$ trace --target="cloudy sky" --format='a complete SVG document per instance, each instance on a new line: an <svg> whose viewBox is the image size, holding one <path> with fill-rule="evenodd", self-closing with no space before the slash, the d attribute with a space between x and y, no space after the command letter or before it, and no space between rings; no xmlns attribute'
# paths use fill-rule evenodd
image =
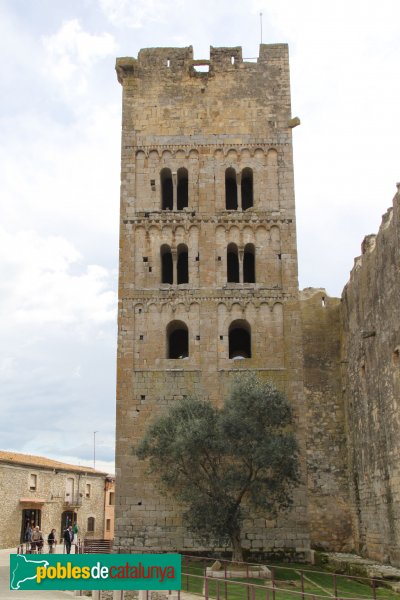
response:
<svg viewBox="0 0 400 600"><path fill-rule="evenodd" d="M116 330L121 90L113 70L116 56L136 56L141 47L194 45L195 58L209 58L209 46L243 46L243 57L257 57L260 38L260 11L263 15L263 43L287 42L290 47L293 116L300 116L302 125L294 130L295 172L299 255L300 287L325 287L330 295L340 295L364 235L378 231L381 216L391 204L400 176L399 150L400 128L400 3L396 0L218 0L0 0L0 182L0 448L47 456L79 464L93 465L93 439L96 430L96 467L112 471L114 454Z"/></svg>

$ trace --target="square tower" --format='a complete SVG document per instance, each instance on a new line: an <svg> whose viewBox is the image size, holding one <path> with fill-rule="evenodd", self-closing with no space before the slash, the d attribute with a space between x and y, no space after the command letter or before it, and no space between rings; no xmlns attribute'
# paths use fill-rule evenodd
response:
<svg viewBox="0 0 400 600"><path fill-rule="evenodd" d="M187 393L205 396L220 405L228 393L234 376L243 370L255 371L260 377L272 380L288 396L294 411L304 473L304 409L300 318L298 292L288 50L286 45L261 45L257 62L244 62L241 48L210 48L210 60L194 61L192 48L154 48L141 50L137 58L118 58L116 68L123 92L118 359L116 471L117 475L116 546L138 550L192 550L198 546L181 523L179 509L172 500L161 496L143 464L136 460L133 450L154 416ZM295 491L293 510L273 521L258 517L247 521L242 545L253 551L306 552L309 547L306 493L303 484Z"/></svg>

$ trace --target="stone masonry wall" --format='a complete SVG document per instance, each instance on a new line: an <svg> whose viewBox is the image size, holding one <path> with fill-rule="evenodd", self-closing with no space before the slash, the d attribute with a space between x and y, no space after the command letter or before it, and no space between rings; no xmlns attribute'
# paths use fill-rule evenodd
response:
<svg viewBox="0 0 400 600"><path fill-rule="evenodd" d="M104 490L105 474L75 473L71 471L67 471L0 462L1 517L0 538L0 548L16 548L21 541L23 509L41 509L41 529L46 540L52 528L55 528L58 541L62 544L61 520L63 511L74 510L66 503L70 501L66 494L66 478L74 478L75 496L80 504L75 510L77 514L77 522L79 530L78 537L82 539L88 535L97 538L102 538L104 534ZM87 534L87 522L89 517L95 517L95 529L93 533ZM30 490L30 474L37 475L37 486L35 491ZM90 485L90 498L86 497L86 484ZM44 548L47 552L47 543Z"/></svg>
<svg viewBox="0 0 400 600"><path fill-rule="evenodd" d="M341 304L339 298L330 298L324 289L307 288L300 293L303 337L304 367L304 386L307 403L307 459L310 531L312 548L334 551L350 551L354 548L352 530L347 461L347 447L344 404L341 379Z"/></svg>
<svg viewBox="0 0 400 600"><path fill-rule="evenodd" d="M400 257L400 191L394 198L393 206L383 217L378 234L366 236L362 245L362 255L356 259L349 282L344 289L342 298L344 336L344 358L348 362L345 370L346 402L348 425L348 443L353 512L354 533L357 550L375 559L387 561L400 567L400 420L399 416L400 382L400 281L399 273Z"/></svg>
<svg viewBox="0 0 400 600"><path fill-rule="evenodd" d="M143 464L135 460L134 449L152 418L185 394L198 393L221 405L235 375L242 369L250 369L276 382L287 394L293 406L296 419L296 430L302 450L301 464L305 482L305 423L294 201L288 52L286 45L261 45L257 63L243 62L240 48L211 48L210 59L194 62L192 48L156 48L141 50L137 58L118 58L116 69L123 90L121 196L116 470L117 476L116 517L116 545L133 549L192 549L198 546L180 522L180 509L172 500L161 496ZM304 484L297 489L292 512L272 522L263 514L247 520L243 545L253 551L297 552L304 557L309 548L306 488ZM237 361L229 355L229 338L232 325L250 332L251 355ZM170 358L170 326L188 329L188 356ZM238 197L238 208L226 208L226 169L235 172L234 186ZM180 210L176 202L181 170L186 169L188 181L188 204ZM248 247L254 250L256 281L244 282L244 255ZM227 281L228 246L236 249L239 273L238 282ZM188 282L177 283L177 267L181 248L187 248ZM171 255L173 282L162 283L162 257L165 247ZM162 205L164 169L170 174L173 199L168 210ZM243 208L244 181L250 172L252 180L252 206ZM210 70L206 73L195 70L201 63Z"/></svg>

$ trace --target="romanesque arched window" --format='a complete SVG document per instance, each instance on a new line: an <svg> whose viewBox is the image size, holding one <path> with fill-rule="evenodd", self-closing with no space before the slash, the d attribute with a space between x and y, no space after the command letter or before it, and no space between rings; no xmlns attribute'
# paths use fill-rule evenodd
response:
<svg viewBox="0 0 400 600"><path fill-rule="evenodd" d="M168 245L164 244L160 248L161 262L161 283L173 284L173 261L172 256L171 249Z"/></svg>
<svg viewBox="0 0 400 600"><path fill-rule="evenodd" d="M236 178L236 171L232 168L228 168L225 172L225 206L227 210L237 210L238 208L237 181Z"/></svg>
<svg viewBox="0 0 400 600"><path fill-rule="evenodd" d="M172 359L186 359L189 355L189 343L188 330L187 326L184 322L176 320L169 323L166 330L167 340L167 358Z"/></svg>
<svg viewBox="0 0 400 600"><path fill-rule="evenodd" d="M181 284L185 284L189 283L188 260L188 247L184 244L179 244L177 250L177 281L178 285Z"/></svg>
<svg viewBox="0 0 400 600"><path fill-rule="evenodd" d="M161 191L161 206L162 210L173 210L173 187L172 174L170 168L163 168L160 173Z"/></svg>
<svg viewBox="0 0 400 600"><path fill-rule="evenodd" d="M227 282L235 283L239 283L239 262L238 249L235 243L230 243L227 248Z"/></svg>
<svg viewBox="0 0 400 600"><path fill-rule="evenodd" d="M256 279L255 272L255 248L253 244L246 244L244 249L243 264L243 283L255 283Z"/></svg>
<svg viewBox="0 0 400 600"><path fill-rule="evenodd" d="M246 168L242 170L241 179L241 186L242 208L243 211L249 208L253 207L253 172L251 168Z"/></svg>
<svg viewBox="0 0 400 600"><path fill-rule="evenodd" d="M182 210L188 206L188 172L186 168L183 167L178 169L177 174L177 210Z"/></svg>
<svg viewBox="0 0 400 600"><path fill-rule="evenodd" d="M237 360L251 358L251 329L249 323L244 320L240 319L232 322L229 328L229 358Z"/></svg>

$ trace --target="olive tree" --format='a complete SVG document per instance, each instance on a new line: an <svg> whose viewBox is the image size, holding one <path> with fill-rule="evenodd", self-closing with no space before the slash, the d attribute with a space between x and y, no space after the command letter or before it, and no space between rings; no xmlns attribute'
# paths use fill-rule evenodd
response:
<svg viewBox="0 0 400 600"><path fill-rule="evenodd" d="M261 510L267 516L273 516L291 505L291 491L298 480L298 445L292 429L292 410L284 395L270 383L261 381L251 373L244 373L233 382L231 393L220 410L208 401L191 396L177 402L151 424L136 451L138 458L149 460L150 469L159 479L164 490L175 498L183 507L183 519L190 530L203 542L221 545L231 544L234 561L244 560L241 542L242 519L254 509Z"/></svg>

